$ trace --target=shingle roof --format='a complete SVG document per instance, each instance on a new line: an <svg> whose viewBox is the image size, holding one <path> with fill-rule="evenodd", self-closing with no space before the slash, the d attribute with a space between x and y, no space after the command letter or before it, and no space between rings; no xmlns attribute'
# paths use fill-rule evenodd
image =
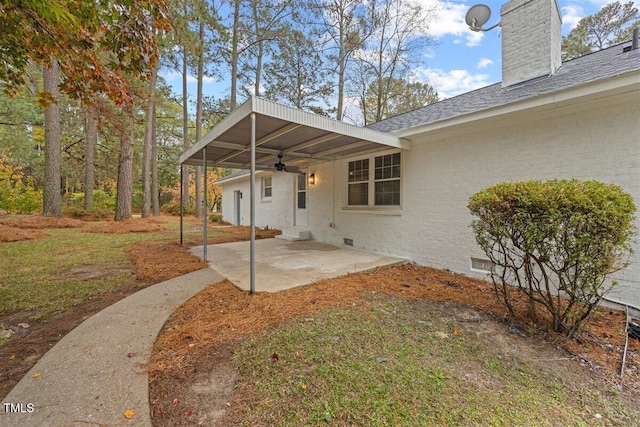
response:
<svg viewBox="0 0 640 427"><path fill-rule="evenodd" d="M631 72L640 70L640 50L623 52L623 47L629 46L632 42L627 42L562 63L561 67L552 75L537 78L503 89L500 83L495 84L460 95L387 119L372 124L366 127L382 132L392 133L417 126L429 124L453 118L459 116L502 106L527 99L594 82L602 79L613 78Z"/></svg>

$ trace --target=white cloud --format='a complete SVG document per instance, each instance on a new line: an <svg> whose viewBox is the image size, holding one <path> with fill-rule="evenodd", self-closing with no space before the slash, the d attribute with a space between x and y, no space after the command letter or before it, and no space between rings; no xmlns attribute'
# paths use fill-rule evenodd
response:
<svg viewBox="0 0 640 427"><path fill-rule="evenodd" d="M486 68L491 65L493 65L493 61L491 59L485 58L481 58L477 65L477 66L478 69L482 69Z"/></svg>
<svg viewBox="0 0 640 427"><path fill-rule="evenodd" d="M469 29L464 20L466 14L469 8L466 4L455 3L450 1L430 0L418 0L420 4L427 9L435 9L428 31L430 35L439 38L450 35L464 39L465 45L470 47L479 45L485 35L480 32L474 32ZM460 39L453 42L456 43L463 43Z"/></svg>
<svg viewBox="0 0 640 427"><path fill-rule="evenodd" d="M568 26L569 30L573 29L578 23L581 19L585 17L584 9L580 6L576 5L568 5L561 8L562 14L562 18L563 26Z"/></svg>
<svg viewBox="0 0 640 427"><path fill-rule="evenodd" d="M169 70L165 69L161 71L160 70L159 75L164 78L167 82L177 80L182 80L182 73L174 70ZM213 77L205 76L203 78L203 83L207 84L215 82L215 80ZM193 83L197 82L197 78L191 75L187 75L187 83Z"/></svg>
<svg viewBox="0 0 640 427"><path fill-rule="evenodd" d="M210 77L205 75L204 77L203 75L203 83L204 83L208 84L213 82L216 80L212 77ZM197 78L193 76L189 75L187 77L187 82L189 83L193 83L197 82Z"/></svg>
<svg viewBox="0 0 640 427"><path fill-rule="evenodd" d="M467 92L486 86L492 83L489 79L489 75L480 73L476 74L472 73L467 70L460 69L447 71L439 69L424 68L415 70L419 80L429 83L438 92L440 99L449 98Z"/></svg>

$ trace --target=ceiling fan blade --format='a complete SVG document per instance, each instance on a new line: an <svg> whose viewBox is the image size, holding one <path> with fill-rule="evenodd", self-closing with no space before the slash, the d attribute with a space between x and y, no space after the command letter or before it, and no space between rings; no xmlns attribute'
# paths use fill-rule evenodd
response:
<svg viewBox="0 0 640 427"><path fill-rule="evenodd" d="M293 166L286 166L285 169L286 172L293 173L300 173L300 168Z"/></svg>

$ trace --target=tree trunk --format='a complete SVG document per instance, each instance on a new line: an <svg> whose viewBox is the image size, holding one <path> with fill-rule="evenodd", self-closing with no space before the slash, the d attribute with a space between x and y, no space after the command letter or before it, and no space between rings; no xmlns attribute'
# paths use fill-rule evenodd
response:
<svg viewBox="0 0 640 427"><path fill-rule="evenodd" d="M133 157L134 153L133 138L133 114L124 113L129 116L128 126L120 132L120 152L118 164L118 174L115 219L117 221L128 219L132 217L132 191L133 169Z"/></svg>
<svg viewBox="0 0 640 427"><path fill-rule="evenodd" d="M157 67L152 67L149 85L149 90L146 114L145 118L146 122L142 159L142 175L141 180L143 192L143 200L141 216L145 218L149 217L151 212L151 168L152 146L152 138L154 122L153 118L155 101L155 95L157 75Z"/></svg>
<svg viewBox="0 0 640 427"><path fill-rule="evenodd" d="M183 45L182 81L183 97L182 101L183 113L183 151L185 151L189 148L188 125L188 98L187 83L188 63L187 50L186 45ZM185 165L182 165L183 171L182 185L183 189L182 204L185 209L190 206L189 189L189 167Z"/></svg>
<svg viewBox="0 0 640 427"><path fill-rule="evenodd" d="M152 118L153 122L152 131L152 148L151 171L151 183L152 203L152 207L153 215L156 216L160 215L159 189L158 182L158 175L157 164L158 156L156 118L156 107L154 103Z"/></svg>
<svg viewBox="0 0 640 427"><path fill-rule="evenodd" d="M239 24L240 4L240 0L234 0L234 17L232 33L232 43L231 66L231 87L230 108L230 112L235 111L237 100L237 79L238 57L238 40Z"/></svg>
<svg viewBox="0 0 640 427"><path fill-rule="evenodd" d="M56 59L51 58L50 67L44 67L43 72L44 90L51 95L53 102L50 103L45 110L45 179L43 197L43 215L59 217L62 216L61 175L61 146L59 96L58 86L59 82L59 65Z"/></svg>
<svg viewBox="0 0 640 427"><path fill-rule="evenodd" d="M93 209L93 195L95 183L95 147L97 143L97 123L95 110L91 108L87 107L85 120L86 120L85 132L86 134L84 153L85 174L84 181L84 209L88 211Z"/></svg>
<svg viewBox="0 0 640 427"><path fill-rule="evenodd" d="M197 142L201 137L203 99L203 85L204 63L204 33L205 27L203 18L201 19L199 25L199 44L198 59L197 82L196 122L196 132L195 136ZM201 177L202 173L200 167L195 167L195 184L196 200L195 213L198 218L202 217L203 213L203 207L200 201L203 200L202 193Z"/></svg>

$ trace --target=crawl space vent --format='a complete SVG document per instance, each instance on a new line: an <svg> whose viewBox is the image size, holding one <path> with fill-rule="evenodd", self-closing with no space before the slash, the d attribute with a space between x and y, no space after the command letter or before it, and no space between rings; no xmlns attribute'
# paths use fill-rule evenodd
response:
<svg viewBox="0 0 640 427"><path fill-rule="evenodd" d="M344 244L345 246L349 246L353 247L353 239L345 238L343 238Z"/></svg>

